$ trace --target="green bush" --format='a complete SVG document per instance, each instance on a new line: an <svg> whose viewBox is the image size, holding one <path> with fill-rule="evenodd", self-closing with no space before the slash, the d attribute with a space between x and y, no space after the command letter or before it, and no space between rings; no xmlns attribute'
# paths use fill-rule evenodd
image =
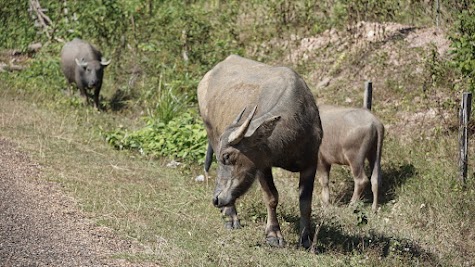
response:
<svg viewBox="0 0 475 267"><path fill-rule="evenodd" d="M128 149L140 151L140 154L158 157L167 157L189 162L194 162L203 163L206 151L207 139L201 120L196 118L197 116L190 112L186 112L175 117L167 123L148 117L146 126L139 130L132 132L122 129L118 129L112 132L105 133L106 141L119 150Z"/></svg>
<svg viewBox="0 0 475 267"><path fill-rule="evenodd" d="M450 38L452 42L451 45L452 63L466 81L470 91L475 92L475 79L474 81L475 70L475 9L473 5L468 8L461 11L456 22L454 29L454 33Z"/></svg>
<svg viewBox="0 0 475 267"><path fill-rule="evenodd" d="M48 98L43 100L48 101L55 97L57 93L60 93L62 89L65 89L67 84L63 74L60 69L59 57L50 56L52 52L44 52L36 54L34 60L26 60L20 63L23 66L27 66L22 72L12 72L8 74L15 78L9 79L12 83L12 87L19 90L40 96L41 100L45 95ZM55 45L51 45L43 50L51 49L53 51L59 51L60 47Z"/></svg>
<svg viewBox="0 0 475 267"><path fill-rule="evenodd" d="M34 22L31 17L28 11L29 5L29 1L6 0L2 0L0 7L0 48L20 49L25 50L29 44L33 42L37 36L36 31L37 30L34 26Z"/></svg>

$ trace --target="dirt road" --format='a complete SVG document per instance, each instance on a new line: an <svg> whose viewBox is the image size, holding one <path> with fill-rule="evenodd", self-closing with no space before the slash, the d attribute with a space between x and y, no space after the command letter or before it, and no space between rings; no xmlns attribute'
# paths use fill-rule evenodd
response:
<svg viewBox="0 0 475 267"><path fill-rule="evenodd" d="M109 229L94 226L90 220L78 210L74 200L64 195L57 184L40 179L41 166L33 162L12 143L0 137L0 266L134 266L134 264L118 259L114 259L114 255L127 252L136 248L136 244L122 240L114 235Z"/></svg>

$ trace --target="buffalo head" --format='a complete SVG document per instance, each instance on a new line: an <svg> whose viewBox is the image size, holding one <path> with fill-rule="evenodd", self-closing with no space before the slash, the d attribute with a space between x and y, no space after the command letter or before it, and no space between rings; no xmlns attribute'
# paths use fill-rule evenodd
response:
<svg viewBox="0 0 475 267"><path fill-rule="evenodd" d="M271 160L270 150L267 145L267 140L271 135L275 128L280 116L273 116L268 114L264 114L258 118L254 119L257 109L256 105L242 124L239 123L246 109L245 107L229 127L228 126L220 137L216 155L218 163L218 169L216 187L213 199L213 204L218 207L224 207L234 205L235 200L246 192L250 188L256 177L256 172L271 165L270 158Z"/></svg>
<svg viewBox="0 0 475 267"><path fill-rule="evenodd" d="M107 60L101 57L101 61L93 60L89 61L85 61L84 58L79 59L75 58L75 62L80 69L82 74L81 76L85 83L86 87L91 88L95 87L102 82L103 76L103 69L110 64L110 60Z"/></svg>

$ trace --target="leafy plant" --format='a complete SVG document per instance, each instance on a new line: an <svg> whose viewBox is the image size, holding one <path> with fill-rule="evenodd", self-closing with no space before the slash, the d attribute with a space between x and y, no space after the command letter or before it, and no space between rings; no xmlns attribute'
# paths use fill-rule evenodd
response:
<svg viewBox="0 0 475 267"><path fill-rule="evenodd" d="M361 201L359 202L358 202L353 212L356 216L356 226L361 228L362 227L368 224L368 217L366 213L363 209L363 206Z"/></svg>
<svg viewBox="0 0 475 267"><path fill-rule="evenodd" d="M461 11L455 25L455 33L450 38L452 42L451 46L452 48L451 53L453 57L452 62L462 76L467 82L470 91L475 92L475 81L473 78L475 71L475 10L473 6L470 7Z"/></svg>
<svg viewBox="0 0 475 267"><path fill-rule="evenodd" d="M175 117L166 123L156 119L147 118L147 125L143 128L133 132L129 132L124 129L118 129L112 132L105 134L107 142L119 150L126 149L136 150L144 155L169 157L185 161L203 163L205 155L207 140L206 133L200 120L197 119L195 114L190 112L186 112Z"/></svg>
<svg viewBox="0 0 475 267"><path fill-rule="evenodd" d="M36 37L36 30L28 12L29 6L29 1L3 0L0 6L0 26L0 48L11 48L24 50Z"/></svg>

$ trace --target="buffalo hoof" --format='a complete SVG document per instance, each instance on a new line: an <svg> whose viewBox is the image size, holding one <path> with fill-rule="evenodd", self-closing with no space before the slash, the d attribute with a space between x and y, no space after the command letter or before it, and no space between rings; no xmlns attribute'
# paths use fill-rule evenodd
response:
<svg viewBox="0 0 475 267"><path fill-rule="evenodd" d="M300 246L306 249L309 249L311 247L312 243L312 239L310 233L306 232L305 232L301 234L299 242Z"/></svg>
<svg viewBox="0 0 475 267"><path fill-rule="evenodd" d="M303 240L301 240L300 244L303 248L308 249L311 247L312 243L313 242L309 239L307 238Z"/></svg>
<svg viewBox="0 0 475 267"><path fill-rule="evenodd" d="M270 237L266 237L266 242L269 246L273 247L277 247L281 248L285 246L285 242L283 238L279 237L272 236Z"/></svg>
<svg viewBox="0 0 475 267"><path fill-rule="evenodd" d="M229 230L240 229L241 227L240 221L238 220L234 221L229 221L225 222L225 225L224 223L225 228Z"/></svg>
<svg viewBox="0 0 475 267"><path fill-rule="evenodd" d="M378 206L374 204L372 206L372 211L374 214L378 213L378 212L380 208L378 208Z"/></svg>

